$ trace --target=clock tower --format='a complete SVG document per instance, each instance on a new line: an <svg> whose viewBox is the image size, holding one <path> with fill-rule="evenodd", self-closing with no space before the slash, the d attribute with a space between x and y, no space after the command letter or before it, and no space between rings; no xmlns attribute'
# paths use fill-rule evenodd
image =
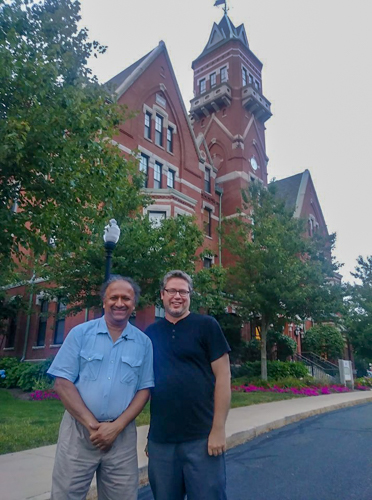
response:
<svg viewBox="0 0 372 500"><path fill-rule="evenodd" d="M250 49L244 25L235 27L226 12L219 24L214 23L208 42L203 51L192 63L194 74L194 97L191 101L190 113L197 141L208 149L213 163L216 182L223 189L222 216L233 215L241 205L241 190L247 188L250 182L259 182L267 186L267 166L268 160L265 149L265 123L271 116L270 103L263 94L262 71L262 64Z"/></svg>

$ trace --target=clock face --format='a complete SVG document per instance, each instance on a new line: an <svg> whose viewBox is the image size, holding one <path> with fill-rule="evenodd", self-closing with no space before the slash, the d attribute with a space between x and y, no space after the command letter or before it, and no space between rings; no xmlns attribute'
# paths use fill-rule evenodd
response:
<svg viewBox="0 0 372 500"><path fill-rule="evenodd" d="M252 158L250 160L251 165L254 170L256 171L259 167L259 166L255 157L253 155Z"/></svg>

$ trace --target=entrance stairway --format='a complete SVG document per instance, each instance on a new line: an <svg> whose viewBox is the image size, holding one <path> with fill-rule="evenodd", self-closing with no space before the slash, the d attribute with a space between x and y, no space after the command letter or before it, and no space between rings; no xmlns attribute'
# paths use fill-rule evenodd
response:
<svg viewBox="0 0 372 500"><path fill-rule="evenodd" d="M339 370L337 365L319 356L314 353L308 352L304 352L301 354L294 354L294 360L305 364L311 376L320 381L330 383L340 383Z"/></svg>

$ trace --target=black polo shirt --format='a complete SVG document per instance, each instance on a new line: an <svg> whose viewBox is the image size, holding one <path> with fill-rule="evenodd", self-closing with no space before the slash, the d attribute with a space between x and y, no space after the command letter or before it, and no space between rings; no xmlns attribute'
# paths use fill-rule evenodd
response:
<svg viewBox="0 0 372 500"><path fill-rule="evenodd" d="M174 324L165 319L160 320L147 328L146 333L152 341L154 352L154 363L155 387L151 389L151 419L149 435L149 439L156 442L164 442L174 443L204 438L208 436L212 426L214 407L214 396L215 378L210 364L231 350L217 321L209 316L190 313L188 316Z"/></svg>

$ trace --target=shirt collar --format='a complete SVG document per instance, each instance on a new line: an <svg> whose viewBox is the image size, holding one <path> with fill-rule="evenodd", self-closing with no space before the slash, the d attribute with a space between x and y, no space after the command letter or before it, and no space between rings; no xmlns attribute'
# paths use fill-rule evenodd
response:
<svg viewBox="0 0 372 500"><path fill-rule="evenodd" d="M124 338L129 339L134 341L135 337L134 329L129 320L126 326L122 332L119 338ZM97 327L96 332L98 334L109 334L109 333L106 322L104 316L102 316L97 323Z"/></svg>

